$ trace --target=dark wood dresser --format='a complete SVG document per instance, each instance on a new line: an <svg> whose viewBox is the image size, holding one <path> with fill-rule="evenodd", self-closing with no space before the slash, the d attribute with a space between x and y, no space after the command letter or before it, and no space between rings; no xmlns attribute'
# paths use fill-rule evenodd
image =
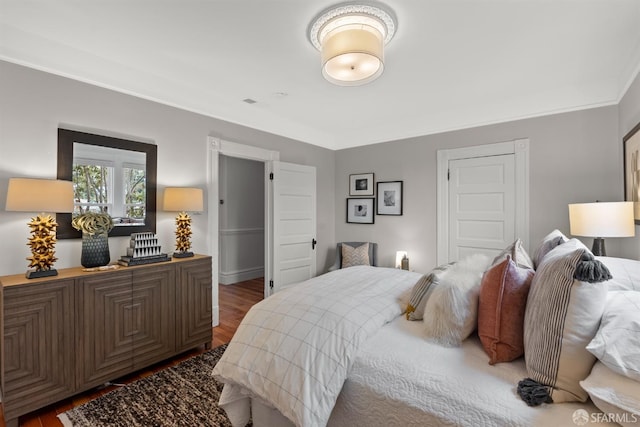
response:
<svg viewBox="0 0 640 427"><path fill-rule="evenodd" d="M27 280L23 274L0 277L1 341L0 366L2 401L7 426L17 426L19 416L204 344L208 349L212 339L212 260L210 256L196 255L191 258L174 259L166 262L85 273L81 268L60 269L57 276Z"/></svg>

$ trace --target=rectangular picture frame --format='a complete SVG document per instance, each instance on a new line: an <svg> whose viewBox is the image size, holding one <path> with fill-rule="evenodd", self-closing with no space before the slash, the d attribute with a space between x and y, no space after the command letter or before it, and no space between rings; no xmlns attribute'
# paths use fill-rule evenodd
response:
<svg viewBox="0 0 640 427"><path fill-rule="evenodd" d="M347 223L362 224L373 224L375 219L374 214L374 210L375 198L347 198L347 216L346 221Z"/></svg>
<svg viewBox="0 0 640 427"><path fill-rule="evenodd" d="M635 224L640 224L640 122L623 138L624 164L624 187L625 201L632 201L634 204L634 220Z"/></svg>
<svg viewBox="0 0 640 427"><path fill-rule="evenodd" d="M383 181L377 183L377 204L376 215L394 215L399 216L403 214L403 181Z"/></svg>
<svg viewBox="0 0 640 427"><path fill-rule="evenodd" d="M349 196L374 196L374 173L364 173L362 174L353 174L349 175Z"/></svg>

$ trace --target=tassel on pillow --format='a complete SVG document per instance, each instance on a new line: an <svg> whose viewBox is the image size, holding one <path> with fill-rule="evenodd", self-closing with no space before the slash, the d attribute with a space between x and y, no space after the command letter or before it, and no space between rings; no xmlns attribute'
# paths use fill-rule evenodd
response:
<svg viewBox="0 0 640 427"><path fill-rule="evenodd" d="M585 252L577 266L574 274L574 278L581 281L591 283L598 283L612 279L612 275L606 266L600 261L595 259L591 252Z"/></svg>
<svg viewBox="0 0 640 427"><path fill-rule="evenodd" d="M522 400L529 406L538 406L544 403L554 403L549 393L548 387L530 378L526 378L518 382L517 391Z"/></svg>

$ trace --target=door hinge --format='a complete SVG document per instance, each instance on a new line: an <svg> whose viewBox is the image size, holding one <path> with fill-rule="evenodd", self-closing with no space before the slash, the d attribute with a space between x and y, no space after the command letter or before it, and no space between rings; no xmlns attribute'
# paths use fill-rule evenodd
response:
<svg viewBox="0 0 640 427"><path fill-rule="evenodd" d="M274 175L272 171L269 176L269 179L272 180L274 179Z"/></svg>
<svg viewBox="0 0 640 427"><path fill-rule="evenodd" d="M450 178L450 171L448 168L447 173L447 179L449 182Z"/></svg>
<svg viewBox="0 0 640 427"><path fill-rule="evenodd" d="M274 284L273 280L270 280L269 285L270 289L273 289L274 288Z"/></svg>

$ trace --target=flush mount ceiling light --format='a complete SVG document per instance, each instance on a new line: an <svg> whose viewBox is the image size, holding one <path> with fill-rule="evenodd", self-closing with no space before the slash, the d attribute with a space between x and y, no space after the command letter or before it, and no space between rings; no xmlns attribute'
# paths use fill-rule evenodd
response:
<svg viewBox="0 0 640 427"><path fill-rule="evenodd" d="M392 39L397 25L393 13L382 5L376 4L347 3L334 6L320 13L312 22L309 28L309 38L312 44L321 52L322 64L322 74L329 82L343 86L357 86L373 81L382 74L384 67L384 45Z"/></svg>

